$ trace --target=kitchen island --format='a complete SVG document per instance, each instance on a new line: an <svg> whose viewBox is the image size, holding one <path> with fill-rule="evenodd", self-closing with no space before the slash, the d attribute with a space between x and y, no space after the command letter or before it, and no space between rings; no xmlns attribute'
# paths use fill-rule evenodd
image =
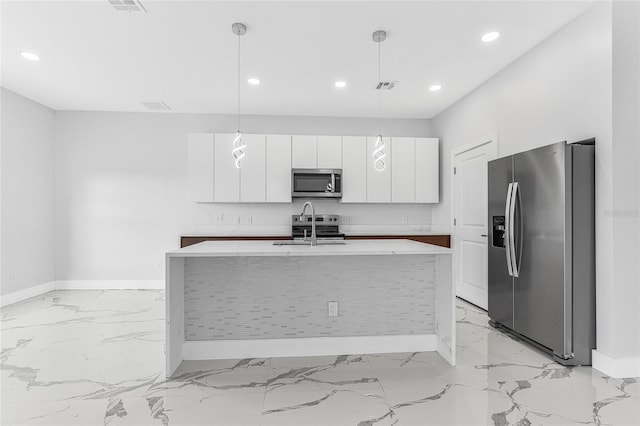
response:
<svg viewBox="0 0 640 426"><path fill-rule="evenodd" d="M274 245L272 241L208 241L166 253L166 319L166 375L171 376L183 360L401 352L436 351L451 364L455 364L455 296L451 276L451 249L405 240L362 240L311 247L307 245Z"/></svg>

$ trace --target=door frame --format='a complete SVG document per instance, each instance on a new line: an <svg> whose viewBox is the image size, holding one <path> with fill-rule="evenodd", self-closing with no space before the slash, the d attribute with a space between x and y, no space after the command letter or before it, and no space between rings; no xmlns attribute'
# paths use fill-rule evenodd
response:
<svg viewBox="0 0 640 426"><path fill-rule="evenodd" d="M451 235L450 244L453 251L452 257L452 278L454 289L454 293L457 298L457 292L459 257L458 251L456 245L456 227L454 223L456 211L455 212L456 200L456 191L454 167L454 162L456 156L484 145L493 144L493 150L494 159L498 158L499 152L498 146L499 142L497 132L494 131L487 134L459 147L452 149L450 153L450 165L449 169L451 206L450 211L450 223Z"/></svg>

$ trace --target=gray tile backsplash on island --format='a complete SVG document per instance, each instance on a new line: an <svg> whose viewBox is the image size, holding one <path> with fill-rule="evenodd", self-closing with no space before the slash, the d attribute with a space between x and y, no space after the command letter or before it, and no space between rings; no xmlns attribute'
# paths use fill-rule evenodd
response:
<svg viewBox="0 0 640 426"><path fill-rule="evenodd" d="M211 283L205 278L221 274L220 263L214 263L211 259L195 258L187 259L185 269L185 305L190 308L185 312L185 338L192 341L207 340L283 338L425 334L434 334L434 257L429 257L429 262L424 263L424 256L400 256L397 262L408 262L403 269L401 264L395 271L420 271L424 286L407 285L401 274L388 277L393 272L379 267L372 256L327 257L327 264L313 264L317 270L310 271L304 257L291 257L279 265L278 271L267 271L274 263L262 262L260 257L242 257L228 258L222 268L228 269L224 282ZM338 301L339 317L329 317L326 306L329 301ZM261 278L276 274L283 278L279 283L266 282ZM392 278L397 284L390 287L379 284ZM212 317L219 318L215 327L210 327ZM215 266L216 274L209 273ZM382 274L387 279L378 280ZM361 271L356 274L347 271Z"/></svg>

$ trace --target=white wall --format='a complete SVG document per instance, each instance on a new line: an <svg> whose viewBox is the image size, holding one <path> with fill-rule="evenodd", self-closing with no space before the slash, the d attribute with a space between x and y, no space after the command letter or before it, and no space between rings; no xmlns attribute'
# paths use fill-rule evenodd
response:
<svg viewBox="0 0 640 426"><path fill-rule="evenodd" d="M635 375L640 377L640 179L640 2L613 2L613 68L613 103L612 150L610 154L611 181L606 183L612 197L610 210L605 210L603 219L613 234L608 238L614 242L603 249L609 250L612 261L611 276L598 276L605 281L599 283L597 297L608 302L598 306L598 335L604 335L598 342L598 352L606 357L624 361L612 365L623 370L633 367L635 358Z"/></svg>
<svg viewBox="0 0 640 426"><path fill-rule="evenodd" d="M258 234L289 233L290 215L300 211L301 204L198 204L185 201L187 133L192 132L235 132L236 118L232 115L78 112L61 111L56 113L55 148L56 182L55 220L56 238L56 274L58 280L155 280L163 278L164 252L179 247L179 235L187 233L239 233ZM241 119L244 133L365 135L376 134L379 123L374 119L264 116L246 116ZM412 224L431 224L431 207L427 205L341 205L334 201L316 202L318 212L352 216L354 224L386 225L401 224L404 216ZM383 127L386 134L397 136L431 136L430 120L385 120ZM241 225L234 225L234 217L240 217ZM247 224L248 215L252 217L252 225Z"/></svg>
<svg viewBox="0 0 640 426"><path fill-rule="evenodd" d="M1 196L0 237L1 243L0 264L1 294L4 295L54 281L54 233L53 206L54 196L53 145L54 111L8 90L0 88L1 114Z"/></svg>
<svg viewBox="0 0 640 426"><path fill-rule="evenodd" d="M499 157L563 140L575 141L595 136L596 144L597 331L597 348L613 359L634 358L636 367L640 364L638 277L638 231L623 236L630 225L638 226L637 199L628 202L623 211L635 212L635 217L615 217L622 207L621 200L631 191L638 194L638 137L622 140L612 138L612 112L617 113L618 103L612 100L612 3L605 2L597 4L451 107L433 119L434 135L441 138L442 184L443 202L433 209L433 223L448 223L451 215L450 194L450 154L452 149L492 134L498 134ZM637 89L638 71L637 61L634 68L625 71L627 80L620 85ZM637 97L635 115L629 108L623 121L638 120ZM597 367L610 374L617 373L601 364Z"/></svg>

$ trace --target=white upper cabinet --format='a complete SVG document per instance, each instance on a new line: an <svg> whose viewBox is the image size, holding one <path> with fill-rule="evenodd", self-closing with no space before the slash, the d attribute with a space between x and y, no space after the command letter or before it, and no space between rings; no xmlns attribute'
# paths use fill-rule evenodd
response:
<svg viewBox="0 0 640 426"><path fill-rule="evenodd" d="M203 133L188 133L187 152L187 200L198 202L214 202L214 135Z"/></svg>
<svg viewBox="0 0 640 426"><path fill-rule="evenodd" d="M241 169L236 168L232 150L235 134L214 134L192 133L188 135L187 152L187 197L188 201L226 203L235 202L258 203L291 203L291 168L306 168L342 169L342 203L439 203L439 140L435 138L422 138L400 137L384 138L385 167L383 171L374 170L373 154L376 137L354 136L305 136L244 134L243 139L246 145L245 156L241 161Z"/></svg>
<svg viewBox="0 0 640 426"><path fill-rule="evenodd" d="M291 135L266 135L266 202L291 202L291 170L292 166L291 149Z"/></svg>
<svg viewBox="0 0 640 426"><path fill-rule="evenodd" d="M342 139L342 197L341 201L344 203L365 203L367 200L367 137L345 136Z"/></svg>
<svg viewBox="0 0 640 426"><path fill-rule="evenodd" d="M415 138L415 152L416 160L415 164L416 200L417 203L439 203L439 142L438 138Z"/></svg>
<svg viewBox="0 0 640 426"><path fill-rule="evenodd" d="M367 137L366 165L367 169L367 202L372 203L387 203L391 202L391 180L392 154L390 145L390 141L388 137L382 138L386 146L383 152L387 155L384 159L385 165L384 170L380 171L375 170L372 154L375 148L376 137Z"/></svg>
<svg viewBox="0 0 640 426"><path fill-rule="evenodd" d="M292 142L291 152L292 160L292 168L317 168L317 136L297 135L292 135Z"/></svg>
<svg viewBox="0 0 640 426"><path fill-rule="evenodd" d="M337 169L342 168L342 136L319 136L293 135L291 144L292 160L292 168L324 168Z"/></svg>
<svg viewBox="0 0 640 426"><path fill-rule="evenodd" d="M215 134L214 174L214 202L240 202L240 169L236 168L234 158L232 154L233 142L235 134ZM240 161L246 160L246 157Z"/></svg>
<svg viewBox="0 0 640 426"><path fill-rule="evenodd" d="M392 159L391 164L391 181L392 185L391 194L393 203L413 203L417 200L415 190L416 186L415 165L415 138L401 137L391 137L391 144Z"/></svg>
<svg viewBox="0 0 640 426"><path fill-rule="evenodd" d="M317 136L317 167L321 169L342 169L342 136Z"/></svg>
<svg viewBox="0 0 640 426"><path fill-rule="evenodd" d="M240 179L240 202L266 202L266 154L265 135L251 134L244 134L243 139L246 145L245 152L245 157L241 160Z"/></svg>

